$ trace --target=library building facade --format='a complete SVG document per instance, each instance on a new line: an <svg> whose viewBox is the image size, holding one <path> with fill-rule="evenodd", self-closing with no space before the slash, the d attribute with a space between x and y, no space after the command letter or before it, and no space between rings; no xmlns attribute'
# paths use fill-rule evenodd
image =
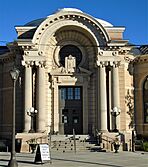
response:
<svg viewBox="0 0 148 167"><path fill-rule="evenodd" d="M16 82L15 110L16 118L16 134L21 136L30 134L31 130L35 134L47 134L72 135L74 130L76 135L82 135L99 133L108 135L119 132L128 136L133 130L140 135L148 135L148 57L146 48L137 48L129 44L129 41L122 38L126 27L121 27L115 26L108 22L101 19L95 18L77 9L69 8L59 10L45 18L34 20L24 25L15 27L18 35L17 40L6 45L0 48L0 113L0 135L6 137L10 136L12 127L13 90L13 81L10 75L10 70L15 67L20 71L18 80Z"/></svg>

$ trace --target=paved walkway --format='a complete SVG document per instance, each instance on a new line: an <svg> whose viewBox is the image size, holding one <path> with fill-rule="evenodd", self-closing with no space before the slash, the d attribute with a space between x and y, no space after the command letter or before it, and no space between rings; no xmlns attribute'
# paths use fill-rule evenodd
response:
<svg viewBox="0 0 148 167"><path fill-rule="evenodd" d="M86 152L70 153L62 153L52 152L51 156L52 158L52 163L50 164L49 162L42 164L34 164L34 160L35 154L28 153L17 153L16 156L17 161L19 167L51 167L98 167L96 166L103 167L148 167L148 153L134 152L121 152L117 153L109 152L90 152ZM0 152L0 167L6 167L10 158L10 153Z"/></svg>

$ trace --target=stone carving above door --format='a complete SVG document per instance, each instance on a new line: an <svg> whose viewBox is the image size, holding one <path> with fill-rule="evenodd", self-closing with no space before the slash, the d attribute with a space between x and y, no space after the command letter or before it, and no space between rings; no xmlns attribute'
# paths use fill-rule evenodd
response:
<svg viewBox="0 0 148 167"><path fill-rule="evenodd" d="M76 58L71 55L67 56L69 57L65 57L65 68L68 73L72 73L75 72L76 68Z"/></svg>

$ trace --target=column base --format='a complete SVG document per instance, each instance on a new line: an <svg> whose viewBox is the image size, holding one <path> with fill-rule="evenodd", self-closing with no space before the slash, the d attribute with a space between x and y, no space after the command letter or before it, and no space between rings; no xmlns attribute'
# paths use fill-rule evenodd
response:
<svg viewBox="0 0 148 167"><path fill-rule="evenodd" d="M28 130L23 130L22 134L23 133L28 133L30 131Z"/></svg>
<svg viewBox="0 0 148 167"><path fill-rule="evenodd" d="M113 129L112 132L119 132L119 130L117 129Z"/></svg>
<svg viewBox="0 0 148 167"><path fill-rule="evenodd" d="M108 130L99 130L100 133L108 133Z"/></svg>
<svg viewBox="0 0 148 167"><path fill-rule="evenodd" d="M47 131L45 130L37 130L36 133L45 133Z"/></svg>
<svg viewBox="0 0 148 167"><path fill-rule="evenodd" d="M31 133L35 133L35 130L31 129L27 132Z"/></svg>

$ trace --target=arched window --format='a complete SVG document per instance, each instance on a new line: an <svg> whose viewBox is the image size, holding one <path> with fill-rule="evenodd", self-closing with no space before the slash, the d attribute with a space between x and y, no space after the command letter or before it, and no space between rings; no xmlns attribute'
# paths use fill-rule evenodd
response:
<svg viewBox="0 0 148 167"><path fill-rule="evenodd" d="M144 82L143 89L143 97L144 111L144 123L148 123L148 76L147 76Z"/></svg>
<svg viewBox="0 0 148 167"><path fill-rule="evenodd" d="M65 57L69 57L67 56L71 55L76 58L76 65L77 67L80 63L82 59L82 54L80 50L77 46L71 45L65 45L67 46L63 46L60 50L59 55L59 60L61 65L65 67Z"/></svg>

